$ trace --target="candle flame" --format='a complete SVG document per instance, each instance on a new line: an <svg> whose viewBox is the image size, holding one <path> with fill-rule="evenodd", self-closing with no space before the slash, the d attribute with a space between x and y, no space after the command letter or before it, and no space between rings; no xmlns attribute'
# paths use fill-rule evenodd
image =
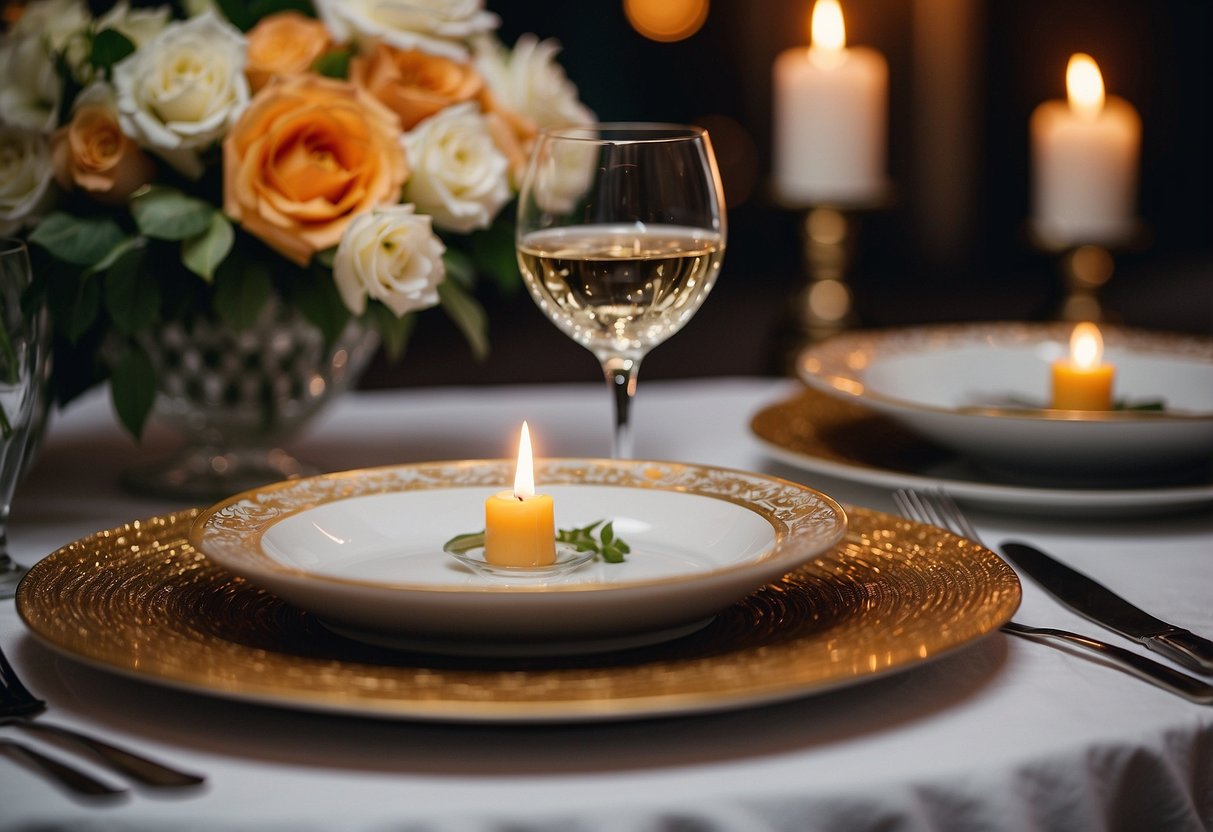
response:
<svg viewBox="0 0 1213 832"><path fill-rule="evenodd" d="M1076 325L1071 335L1070 346L1071 361L1078 368L1089 370L1100 366L1103 352L1103 343L1100 331L1093 323L1084 322Z"/></svg>
<svg viewBox="0 0 1213 832"><path fill-rule="evenodd" d="M520 441L513 492L515 497L521 501L535 496L533 458L533 454L528 423L524 421L521 428Z"/></svg>
<svg viewBox="0 0 1213 832"><path fill-rule="evenodd" d="M842 62L846 43L845 24L839 0L816 0L812 9L810 28L810 57L816 63L823 66L836 66Z"/></svg>
<svg viewBox="0 0 1213 832"><path fill-rule="evenodd" d="M1066 76L1067 96L1071 110L1086 119L1095 119L1103 109L1105 98L1105 90L1101 74L1097 64L1090 56L1082 53L1076 53L1070 58L1067 68Z"/></svg>

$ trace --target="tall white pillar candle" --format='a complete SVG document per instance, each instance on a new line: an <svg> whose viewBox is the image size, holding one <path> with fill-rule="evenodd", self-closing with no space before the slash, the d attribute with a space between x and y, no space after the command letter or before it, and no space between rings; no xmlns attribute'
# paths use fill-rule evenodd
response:
<svg viewBox="0 0 1213 832"><path fill-rule="evenodd" d="M1032 220L1039 237L1053 245L1110 244L1122 241L1133 233L1142 126L1137 111L1120 97L1105 97L1103 81L1097 65L1088 55L1075 54L1067 67L1067 102L1052 100L1039 105L1030 118L1033 187Z"/></svg>
<svg viewBox="0 0 1213 832"><path fill-rule="evenodd" d="M813 8L810 47L789 49L778 56L773 68L774 103L774 188L778 199L790 204L861 204L881 198L885 185L888 69L884 57L870 47L846 47L844 22L838 0L817 0Z"/></svg>

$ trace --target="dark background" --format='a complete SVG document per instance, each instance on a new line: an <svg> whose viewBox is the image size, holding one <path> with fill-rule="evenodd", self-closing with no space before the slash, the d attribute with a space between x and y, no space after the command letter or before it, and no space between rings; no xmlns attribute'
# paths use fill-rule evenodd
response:
<svg viewBox="0 0 1213 832"><path fill-rule="evenodd" d="M1108 93L1126 97L1142 114L1143 136L1139 212L1146 231L1131 249L1116 252L1116 270L1102 295L1109 318L1140 327L1213 334L1213 20L1213 3L1200 0L843 0L849 44L874 46L888 58L890 79L889 175L894 189L887 205L858 217L858 244L850 280L860 327L968 320L1041 320L1056 316L1061 298L1058 255L1033 248L1024 231L1029 204L1028 118L1045 99L1064 99L1064 69L1072 52L1088 51L1099 63ZM675 44L650 41L631 29L619 0L486 0L503 21L499 34L509 45L524 31L561 41L560 63L601 120L685 121L707 125L713 136L729 203L729 245L719 283L694 321L646 359L641 378L782 373L791 296L802 283L800 213L776 206L769 196L772 61L782 49L808 44L809 0L713 0L701 31ZM398 366L377 361L363 382L367 386L592 380L599 375L594 357L559 333L521 292L488 296L493 354L482 365L473 362L457 333L438 310L422 315L409 352ZM954 54L953 69L932 66Z"/></svg>

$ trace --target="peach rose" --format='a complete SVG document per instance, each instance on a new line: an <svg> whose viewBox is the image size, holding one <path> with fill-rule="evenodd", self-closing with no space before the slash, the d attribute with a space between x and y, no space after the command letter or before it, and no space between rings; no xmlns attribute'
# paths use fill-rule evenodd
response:
<svg viewBox="0 0 1213 832"><path fill-rule="evenodd" d="M51 159L55 177L61 187L68 190L75 186L87 191L91 197L104 204L115 205L126 202L131 194L150 181L155 171L153 163L132 140L121 131L111 94L98 86L83 92L69 123L58 129L51 137Z"/></svg>
<svg viewBox="0 0 1213 832"><path fill-rule="evenodd" d="M368 91L400 117L403 129L410 130L418 123L451 105L476 99L483 88L483 79L471 65L415 50L399 50L379 42L368 55L359 55L350 62L350 80Z"/></svg>
<svg viewBox="0 0 1213 832"><path fill-rule="evenodd" d="M346 226L355 216L374 207L397 202L409 171L396 116L364 91L346 82L304 74L275 78L255 96L223 143L225 212L249 232L292 261L304 266L315 252L337 245Z"/></svg>
<svg viewBox="0 0 1213 832"><path fill-rule="evenodd" d="M275 75L289 75L307 71L316 59L332 46L329 30L322 22L293 11L287 11L265 17L247 32L247 62L245 70L251 89L256 93Z"/></svg>
<svg viewBox="0 0 1213 832"><path fill-rule="evenodd" d="M511 181L516 189L520 184L538 133L538 128L531 119L501 106L494 96L486 90L482 96L486 125L495 145L508 161Z"/></svg>

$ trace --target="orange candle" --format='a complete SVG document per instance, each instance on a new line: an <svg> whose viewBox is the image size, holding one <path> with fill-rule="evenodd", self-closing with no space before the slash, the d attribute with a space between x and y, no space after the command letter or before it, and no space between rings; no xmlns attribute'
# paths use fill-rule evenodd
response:
<svg viewBox="0 0 1213 832"><path fill-rule="evenodd" d="M535 494L533 458L528 425L524 422L522 428L514 488L494 494L486 500L485 560L490 564L502 566L545 566L555 562L555 542L554 501L550 495Z"/></svg>
<svg viewBox="0 0 1213 832"><path fill-rule="evenodd" d="M1093 411L1098 410L1110 410L1112 406L1112 391L1115 369L1113 365L1102 362L1103 343L1099 330L1094 324L1085 322L1077 325L1072 332L1070 344L1070 354L1067 358L1056 361L1052 366L1052 407L1056 409Z"/></svg>

